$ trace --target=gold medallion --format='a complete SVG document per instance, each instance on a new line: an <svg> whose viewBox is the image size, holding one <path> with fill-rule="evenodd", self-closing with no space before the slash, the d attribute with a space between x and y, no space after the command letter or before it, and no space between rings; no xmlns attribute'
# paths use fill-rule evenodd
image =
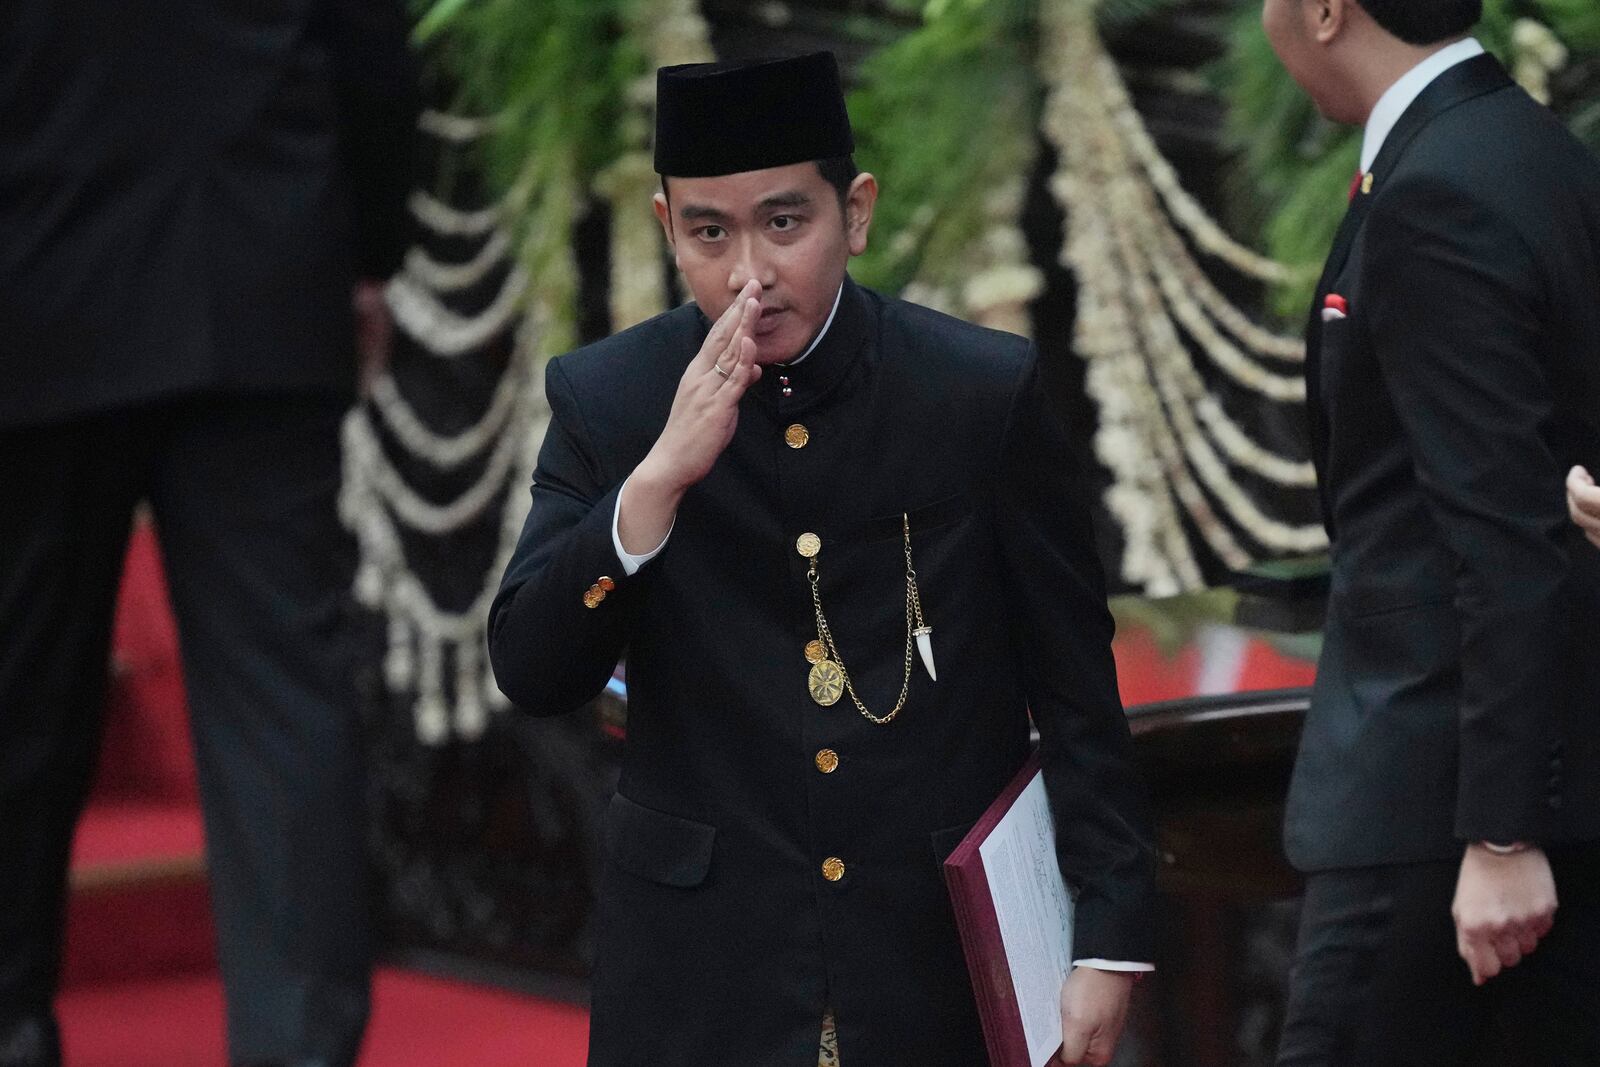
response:
<svg viewBox="0 0 1600 1067"><path fill-rule="evenodd" d="M817 664L826 657L826 650L821 640L811 640L805 647L804 654L808 663Z"/></svg>
<svg viewBox="0 0 1600 1067"><path fill-rule="evenodd" d="M785 440L788 446L794 449L804 448L809 441L809 433L806 427L797 423L788 427L785 432Z"/></svg>
<svg viewBox="0 0 1600 1067"><path fill-rule="evenodd" d="M809 559L819 555L821 547L821 540L816 534L808 532L800 535L796 542L796 550L801 556Z"/></svg>
<svg viewBox="0 0 1600 1067"><path fill-rule="evenodd" d="M822 659L811 668L808 681L810 694L815 702L824 707L834 705L843 695L843 675L837 663L827 659Z"/></svg>

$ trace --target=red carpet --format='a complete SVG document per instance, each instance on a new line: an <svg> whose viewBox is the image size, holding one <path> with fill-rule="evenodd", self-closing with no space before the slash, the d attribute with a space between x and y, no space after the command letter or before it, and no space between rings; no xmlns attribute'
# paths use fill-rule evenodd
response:
<svg viewBox="0 0 1600 1067"><path fill-rule="evenodd" d="M587 1016L583 1009L404 972L385 971L376 979L373 1020L360 1063L361 1067L583 1067L587 1046ZM67 1067L225 1067L223 1009L220 985L212 974L70 988L59 1000Z"/></svg>

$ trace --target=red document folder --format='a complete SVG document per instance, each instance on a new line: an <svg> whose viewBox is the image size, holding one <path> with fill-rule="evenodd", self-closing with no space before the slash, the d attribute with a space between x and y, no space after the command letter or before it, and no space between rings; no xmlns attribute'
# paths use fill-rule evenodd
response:
<svg viewBox="0 0 1600 1067"><path fill-rule="evenodd" d="M977 1001L991 1067L1031 1067L1029 1050L997 914L979 849L1040 770L1037 754L1030 756L1018 773L944 862L943 868Z"/></svg>

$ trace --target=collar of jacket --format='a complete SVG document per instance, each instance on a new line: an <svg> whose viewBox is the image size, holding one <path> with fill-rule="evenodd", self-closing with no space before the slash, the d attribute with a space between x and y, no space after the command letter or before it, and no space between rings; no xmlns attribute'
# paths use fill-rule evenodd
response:
<svg viewBox="0 0 1600 1067"><path fill-rule="evenodd" d="M1482 95L1514 84L1502 65L1491 55L1485 54L1464 61L1444 71L1420 93L1395 123L1372 166L1373 187L1356 196L1339 228L1316 291L1307 337L1316 337L1322 302L1332 282L1343 269L1371 202L1383 189L1384 183L1411 142L1430 121L1453 107Z"/></svg>
<svg viewBox="0 0 1600 1067"><path fill-rule="evenodd" d="M1380 186L1408 145L1431 120L1451 108L1483 94L1512 85L1512 80L1498 60L1487 53L1463 61L1445 70L1420 92L1392 127L1370 169L1376 186ZM1358 204L1369 198L1357 197Z"/></svg>

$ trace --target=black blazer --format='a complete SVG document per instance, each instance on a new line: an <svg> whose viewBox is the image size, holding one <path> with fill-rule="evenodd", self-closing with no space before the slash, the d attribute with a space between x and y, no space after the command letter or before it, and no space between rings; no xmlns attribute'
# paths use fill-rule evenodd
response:
<svg viewBox="0 0 1600 1067"><path fill-rule="evenodd" d="M1355 199L1324 273L1309 329L1308 384L1314 451L1332 549L1332 588L1324 649L1289 799L1285 834L1290 858L1306 870L1448 858L1471 840L1558 842L1600 838L1600 551L1583 539L1566 514L1562 479L1572 463L1600 464L1600 166L1549 113L1514 85L1494 58L1483 56L1446 71L1405 111L1372 167L1372 191ZM1330 292L1346 298L1349 317L1324 323L1320 312Z"/></svg>
<svg viewBox="0 0 1600 1067"><path fill-rule="evenodd" d="M708 328L692 305L552 362L545 381L553 415L535 476L531 512L490 617L490 655L503 691L531 714L565 713L593 697L627 649L631 713L620 784L608 816L609 851L599 905L590 1064L815 1064L825 1000L836 1010L843 1054L851 1063L968 1066L985 1061L973 1000L939 864L1026 758L1031 704L1059 826L1061 867L1079 890L1077 956L1151 960L1153 850L1108 646L1112 633L1082 487L1026 343L846 284L836 320L815 351L794 369L770 368L744 400L736 435L707 478L686 495L664 551L631 579L622 575L610 532L619 487L664 427L680 376ZM937 684L914 662L907 706L889 726L871 725L848 700L823 708L809 698L804 647L817 633L799 534L820 535L820 596L846 664L867 707L883 715L901 689L905 632L903 513L908 513L916 570L937 659ZM602 576L617 587L593 609L583 599ZM798 423L810 433L803 448L786 445L785 430ZM824 774L815 759L823 748L837 753L837 769ZM823 878L827 857L844 861L841 880Z"/></svg>
<svg viewBox="0 0 1600 1067"><path fill-rule="evenodd" d="M0 382L0 425L39 424L204 388L352 388L354 374L351 287L357 275L386 276L397 267L406 237L404 199L409 189L417 93L400 0L259 0L176 4L157 0L9 0L0 7Z"/></svg>

